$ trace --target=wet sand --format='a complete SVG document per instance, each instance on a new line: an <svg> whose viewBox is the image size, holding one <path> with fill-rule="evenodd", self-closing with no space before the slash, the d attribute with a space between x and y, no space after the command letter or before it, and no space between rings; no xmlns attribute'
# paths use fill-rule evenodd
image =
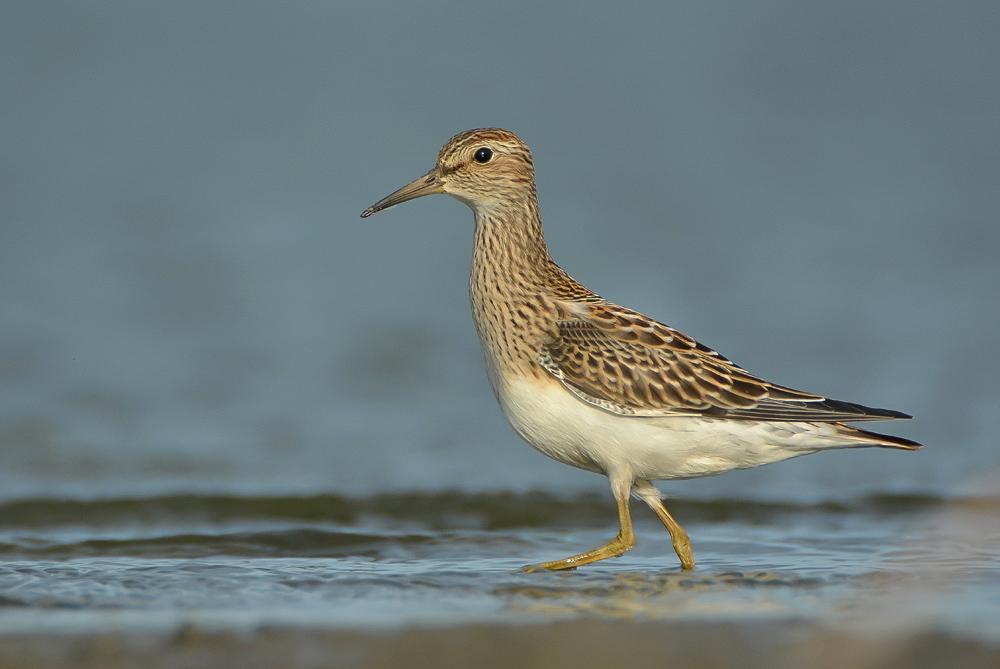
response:
<svg viewBox="0 0 1000 669"><path fill-rule="evenodd" d="M7 669L40 669L71 666L83 669L186 667L373 667L475 667L479 669L525 667L588 669L621 666L733 667L1000 667L1000 645L929 631L870 634L788 621L775 623L647 622L583 620L539 625L477 625L453 628L368 631L265 628L246 633L214 632L188 625L171 634L25 635L0 635L0 667Z"/></svg>

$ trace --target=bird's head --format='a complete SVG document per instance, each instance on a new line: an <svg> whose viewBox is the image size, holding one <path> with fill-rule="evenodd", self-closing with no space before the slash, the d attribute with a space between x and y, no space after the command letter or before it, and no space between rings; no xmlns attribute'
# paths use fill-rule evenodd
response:
<svg viewBox="0 0 1000 669"><path fill-rule="evenodd" d="M444 193L457 198L478 213L483 213L509 205L519 203L534 196L535 188L532 158L527 146L515 133L497 128L483 128L466 131L451 138L440 150L435 166L427 173L375 203L360 215L365 218L377 212L409 200L426 195Z"/></svg>

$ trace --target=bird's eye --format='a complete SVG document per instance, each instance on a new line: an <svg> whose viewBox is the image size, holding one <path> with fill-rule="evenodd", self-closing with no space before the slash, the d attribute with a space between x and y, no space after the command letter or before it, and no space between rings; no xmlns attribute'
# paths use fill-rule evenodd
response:
<svg viewBox="0 0 1000 669"><path fill-rule="evenodd" d="M493 155L492 150L486 147L482 147L477 150L474 155L474 159L477 163L484 164L490 161Z"/></svg>

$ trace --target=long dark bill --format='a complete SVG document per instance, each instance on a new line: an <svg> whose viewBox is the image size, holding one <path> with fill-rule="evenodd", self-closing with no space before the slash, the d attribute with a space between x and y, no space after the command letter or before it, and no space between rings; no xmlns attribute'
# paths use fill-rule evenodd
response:
<svg viewBox="0 0 1000 669"><path fill-rule="evenodd" d="M366 218L378 212L406 201L427 195L443 193L443 185L440 179L438 170L435 168L419 178L397 190L366 209L361 214L361 218Z"/></svg>

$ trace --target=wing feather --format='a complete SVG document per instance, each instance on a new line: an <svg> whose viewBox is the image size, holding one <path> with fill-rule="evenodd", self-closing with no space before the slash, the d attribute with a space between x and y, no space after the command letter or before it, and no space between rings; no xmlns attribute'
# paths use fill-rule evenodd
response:
<svg viewBox="0 0 1000 669"><path fill-rule="evenodd" d="M720 354L672 328L631 310L607 303L586 305L585 310L576 309L577 318L558 322L558 335L545 345L539 357L539 363L580 399L610 412L630 416L698 416L745 420L830 422L909 418L906 414L844 402L774 384L756 377Z"/></svg>

